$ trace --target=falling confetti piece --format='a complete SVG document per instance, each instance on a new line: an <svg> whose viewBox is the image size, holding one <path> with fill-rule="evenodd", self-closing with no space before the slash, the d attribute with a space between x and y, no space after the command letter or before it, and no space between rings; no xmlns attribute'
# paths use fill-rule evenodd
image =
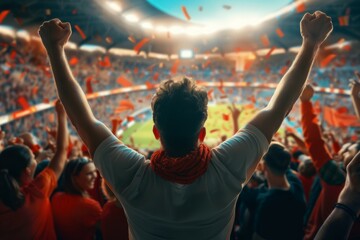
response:
<svg viewBox="0 0 360 240"><path fill-rule="evenodd" d="M134 49L137 54L139 54L142 47L150 41L150 39L148 38L144 38L134 46Z"/></svg>
<svg viewBox="0 0 360 240"><path fill-rule="evenodd" d="M325 68L334 58L335 60L336 54L329 54L328 56L323 59L320 63L320 67L323 68Z"/></svg>
<svg viewBox="0 0 360 240"><path fill-rule="evenodd" d="M277 28L276 30L276 34L281 38L283 38L285 36L281 28Z"/></svg>
<svg viewBox="0 0 360 240"><path fill-rule="evenodd" d="M86 39L86 36L82 29L77 25L74 25L74 27L80 35L82 39Z"/></svg>
<svg viewBox="0 0 360 240"><path fill-rule="evenodd" d="M190 15L189 15L186 7L184 6L181 7L181 8L184 15L186 19L186 20L190 21L191 19Z"/></svg>

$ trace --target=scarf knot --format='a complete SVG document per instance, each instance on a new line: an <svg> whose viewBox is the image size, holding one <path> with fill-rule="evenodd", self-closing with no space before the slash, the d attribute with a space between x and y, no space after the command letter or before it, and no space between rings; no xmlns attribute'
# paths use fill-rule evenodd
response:
<svg viewBox="0 0 360 240"><path fill-rule="evenodd" d="M198 148L186 155L181 157L168 157L163 149L154 152L150 160L152 170L159 176L169 181L181 184L190 184L206 172L209 163L211 158L211 153L210 148L203 144L200 144Z"/></svg>

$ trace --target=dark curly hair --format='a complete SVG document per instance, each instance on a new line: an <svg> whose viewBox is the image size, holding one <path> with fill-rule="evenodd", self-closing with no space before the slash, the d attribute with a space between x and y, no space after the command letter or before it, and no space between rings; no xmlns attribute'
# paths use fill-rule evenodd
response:
<svg viewBox="0 0 360 240"><path fill-rule="evenodd" d="M169 156L181 156L185 155L196 148L199 133L207 118L207 102L208 104L207 92L203 89L197 86L195 82L187 78L177 81L173 80L169 80L162 82L152 100L151 106L153 111L153 120L156 127L159 131L161 137L161 141L164 149Z"/></svg>

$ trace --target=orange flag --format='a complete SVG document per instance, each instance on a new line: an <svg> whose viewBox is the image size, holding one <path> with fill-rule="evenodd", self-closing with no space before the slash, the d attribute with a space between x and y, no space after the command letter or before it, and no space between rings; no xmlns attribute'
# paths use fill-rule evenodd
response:
<svg viewBox="0 0 360 240"><path fill-rule="evenodd" d="M117 83L123 86L124 87L129 87L133 85L132 82L131 82L124 77L123 76L119 76L117 79Z"/></svg>

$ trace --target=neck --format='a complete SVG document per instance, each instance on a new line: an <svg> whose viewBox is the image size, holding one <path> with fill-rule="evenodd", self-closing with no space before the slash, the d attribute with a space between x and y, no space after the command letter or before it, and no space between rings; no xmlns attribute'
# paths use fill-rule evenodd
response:
<svg viewBox="0 0 360 240"><path fill-rule="evenodd" d="M268 175L267 179L268 181L268 185L270 189L277 189L288 190L290 189L290 185L285 175L281 176L277 176L269 174Z"/></svg>

